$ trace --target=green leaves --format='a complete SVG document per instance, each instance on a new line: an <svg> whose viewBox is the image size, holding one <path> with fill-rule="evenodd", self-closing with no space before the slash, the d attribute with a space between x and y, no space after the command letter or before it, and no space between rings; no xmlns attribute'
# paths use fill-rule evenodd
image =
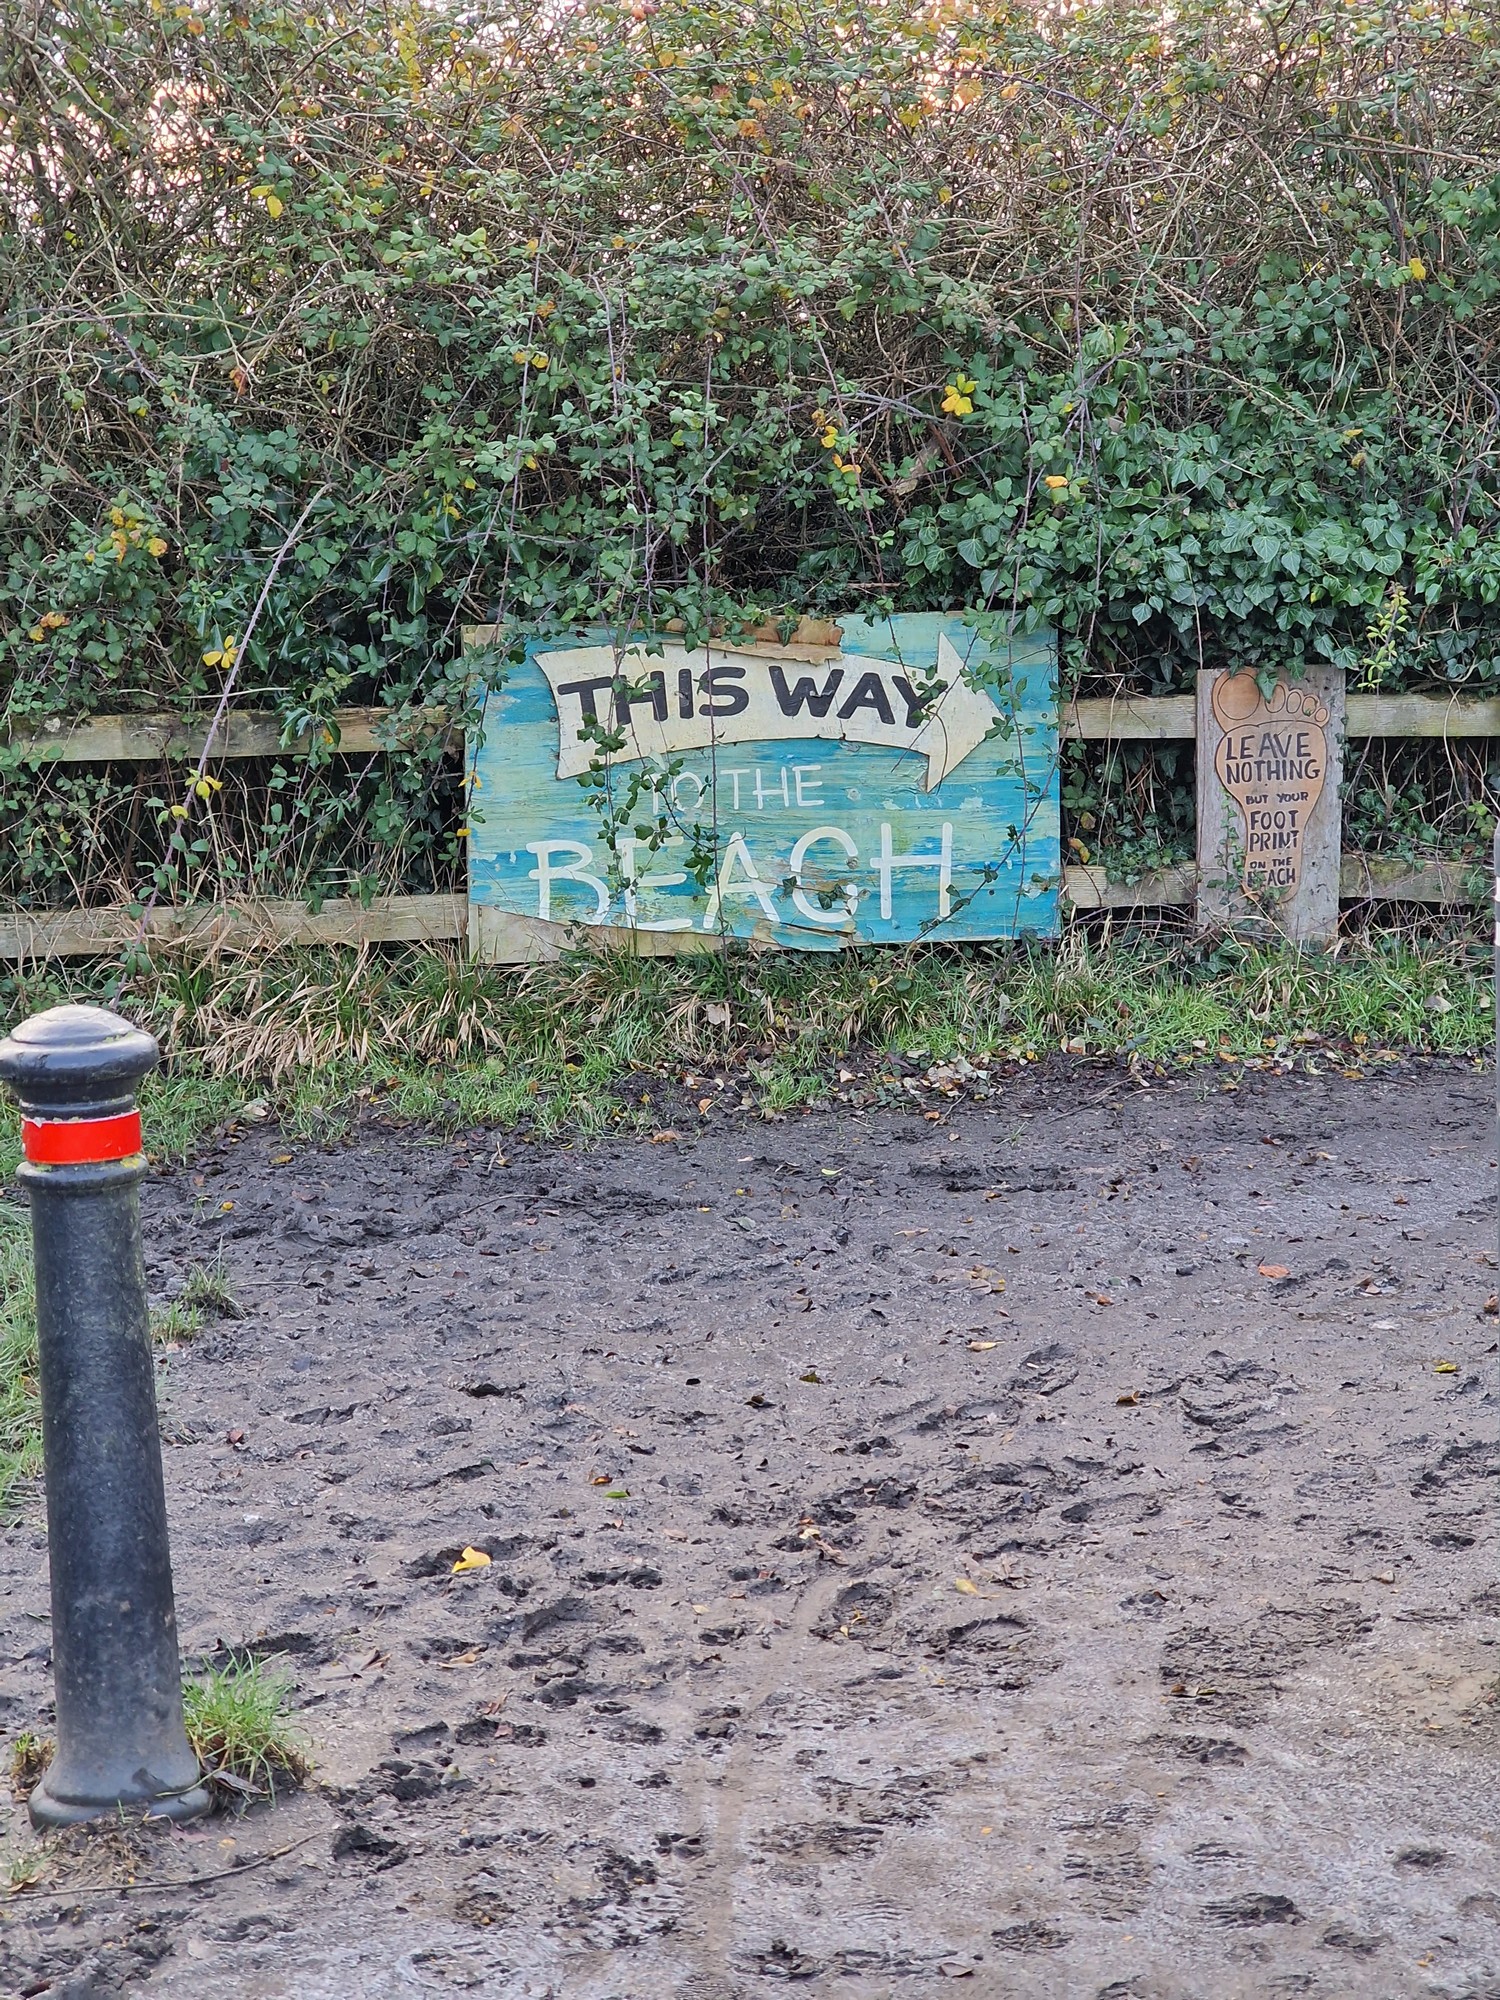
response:
<svg viewBox="0 0 1500 2000"><path fill-rule="evenodd" d="M1291 59L1254 11L1189 0L1171 24L1105 7L1053 16L1003 0L977 26L902 0L870 17L847 0L746 10L722 0L665 0L651 12L523 6L508 53L445 0L404 13L399 34L315 36L271 0L248 0L212 34L164 36L149 0L84 0L58 31L64 61L24 69L28 133L6 182L12 265L0 333L17 416L0 537L0 691L14 717L196 704L207 633L242 632L288 525L322 484L315 529L281 566L241 674L245 700L325 715L339 700L403 710L444 686L462 715L457 630L500 616L515 633L600 621L630 628L965 604L1061 627L1069 675L1112 688L1184 686L1200 659L1254 667L1368 655L1393 584L1408 609L1384 682L1500 683L1500 464L1488 391L1500 321L1500 59L1456 0L1440 37L1419 5L1394 0L1374 32L1317 2L1295 29L1318 59ZM444 877L460 802L433 787L434 753L408 746L358 777L341 756L248 794L189 887L210 894L232 864L268 888L425 887ZM60 860L33 796L3 780L0 856L25 856L27 894L75 895L80 859ZM100 774L94 882L156 868L124 770ZM109 506L131 502L168 553L110 552ZM166 146L159 93L186 75ZM53 609L68 619L42 646L26 636ZM0 859L0 899L24 886Z"/></svg>

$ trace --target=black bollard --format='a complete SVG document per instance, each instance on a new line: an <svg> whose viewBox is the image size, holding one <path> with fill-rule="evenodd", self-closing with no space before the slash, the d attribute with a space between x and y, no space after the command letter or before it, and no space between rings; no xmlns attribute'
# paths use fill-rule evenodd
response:
<svg viewBox="0 0 1500 2000"><path fill-rule="evenodd" d="M135 1090L159 1057L155 1039L106 1009L69 1004L38 1013L0 1044L0 1077L21 1101L24 1161L18 1173L29 1194L32 1222L50 1563L57 1748L29 1803L32 1821L44 1830L126 1812L180 1820L208 1811L210 1800L184 1729L180 1669L141 1240L138 1186L145 1170Z"/></svg>

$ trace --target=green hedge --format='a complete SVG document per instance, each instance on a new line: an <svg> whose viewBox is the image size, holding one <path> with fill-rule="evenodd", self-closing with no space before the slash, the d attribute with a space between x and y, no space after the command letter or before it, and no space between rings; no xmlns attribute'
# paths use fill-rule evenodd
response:
<svg viewBox="0 0 1500 2000"><path fill-rule="evenodd" d="M1166 690L1204 663L1272 669L1332 658L1373 685L1500 683L1495 289L1500 279L1500 53L1487 4L1291 5L1261 16L1214 1L1064 8L830 1L531 8L84 0L11 17L0 92L0 367L6 416L0 511L0 692L13 725L93 712L211 705L234 661L237 697L300 725L351 702L388 707L463 707L458 626L496 618L517 636L584 618L630 629L967 604L1060 626L1072 685ZM44 778L0 751L0 900L51 904L151 889L178 899L242 885L319 894L450 881L459 865L457 786L429 742L379 760L271 761L186 801L180 776L85 768ZM1133 771L1076 763L1067 782L1078 827L1116 812L1115 838L1145 862L1187 837L1187 776L1137 758ZM275 558L305 510L242 658L234 657Z"/></svg>

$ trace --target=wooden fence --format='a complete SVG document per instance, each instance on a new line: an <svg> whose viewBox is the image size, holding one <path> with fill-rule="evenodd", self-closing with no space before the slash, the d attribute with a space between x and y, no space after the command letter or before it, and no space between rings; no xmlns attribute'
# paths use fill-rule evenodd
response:
<svg viewBox="0 0 1500 2000"><path fill-rule="evenodd" d="M267 900L152 910L145 933L154 944L192 939L240 944L288 941L315 943L458 940L467 934L467 903L461 893L326 901L316 913L297 901ZM207 741L207 726L180 716L101 716L10 739L37 763L157 762L162 758L197 761ZM1500 699L1350 694L1347 700L1347 736L1449 740L1500 737ZM0 910L0 959L23 959L111 953L135 938L141 921L127 904L68 911ZM1473 901L1485 874L1483 865L1438 860L1416 868L1400 860L1345 851L1340 862L1340 895L1346 900L1381 900L1460 905ZM1196 736L1196 699L1192 693L1156 698L1083 699L1067 704L1061 720L1062 739L1125 742L1188 741ZM1197 889L1196 867L1188 864L1129 883L1111 882L1097 865L1065 868L1062 895L1077 910L1171 907L1194 903ZM310 741L284 743L279 720L270 714L242 713L227 717L212 750L214 761L308 753ZM337 712L337 755L378 755L388 747L392 716L380 709L354 708ZM427 723L433 732L450 730L445 716L434 714Z"/></svg>

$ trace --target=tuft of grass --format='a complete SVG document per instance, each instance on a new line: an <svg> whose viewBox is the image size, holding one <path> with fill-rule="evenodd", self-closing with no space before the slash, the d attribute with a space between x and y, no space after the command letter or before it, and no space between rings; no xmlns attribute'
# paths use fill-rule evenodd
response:
<svg viewBox="0 0 1500 2000"><path fill-rule="evenodd" d="M184 1686L184 1712L188 1736L217 1801L241 1808L259 1796L274 1798L278 1781L285 1787L302 1781L310 1768L306 1747L290 1715L291 1678L280 1661L249 1655L231 1656L224 1665L212 1667Z"/></svg>
<svg viewBox="0 0 1500 2000"><path fill-rule="evenodd" d="M202 1313L194 1307L185 1305L180 1297L162 1306L152 1308L150 1316L150 1331L153 1344L165 1348L178 1347L190 1343L202 1330Z"/></svg>
<svg viewBox="0 0 1500 2000"><path fill-rule="evenodd" d="M14 1894L33 1888L44 1879L49 1865L47 1856L38 1848L25 1848L6 1852L0 1865L6 1892Z"/></svg>
<svg viewBox="0 0 1500 2000"><path fill-rule="evenodd" d="M195 1315L199 1326L204 1313L237 1319L242 1316L242 1309L233 1292L221 1258L210 1265L196 1264L190 1268L179 1292L176 1304L187 1314Z"/></svg>
<svg viewBox="0 0 1500 2000"><path fill-rule="evenodd" d="M33 1269L29 1225L27 1214L0 1198L0 1509L7 1505L17 1485L40 1474L42 1457Z"/></svg>
<svg viewBox="0 0 1500 2000"><path fill-rule="evenodd" d="M45 1772L54 1754L55 1744L51 1739L42 1738L29 1730L20 1732L12 1747L9 1771L11 1788L15 1798L22 1803L28 1799Z"/></svg>

